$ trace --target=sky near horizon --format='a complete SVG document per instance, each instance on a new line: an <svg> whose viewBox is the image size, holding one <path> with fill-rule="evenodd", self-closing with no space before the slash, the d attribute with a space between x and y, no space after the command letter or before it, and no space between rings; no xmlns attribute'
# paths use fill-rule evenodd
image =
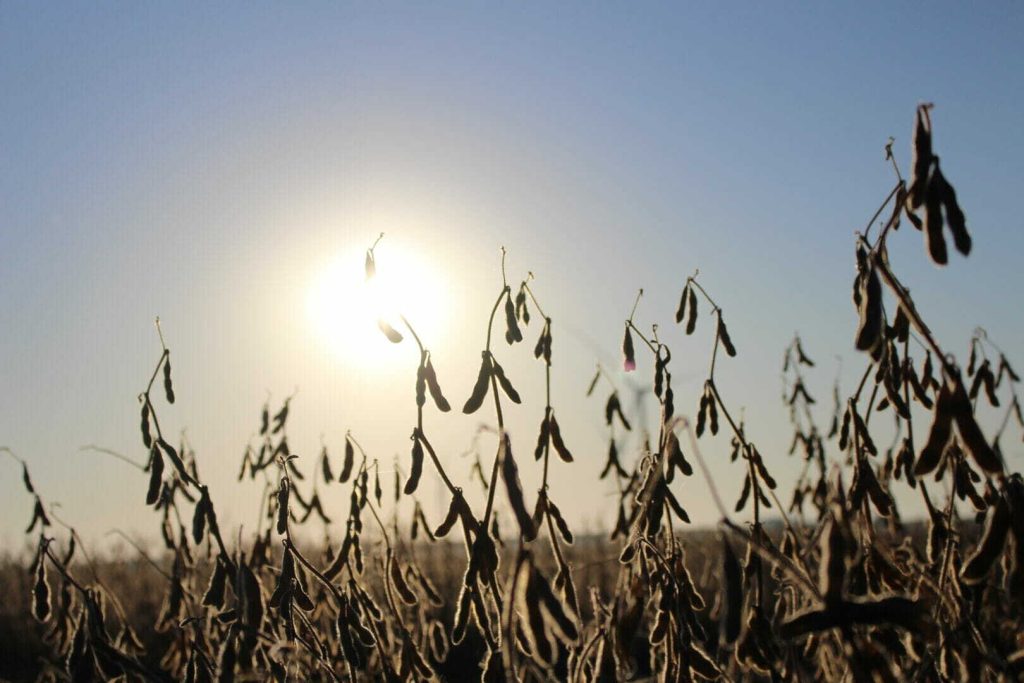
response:
<svg viewBox="0 0 1024 683"><path fill-rule="evenodd" d="M679 410L695 411L711 345L707 325L690 339L671 320L685 278L699 268L701 281L722 307L740 355L715 370L726 402L744 410L748 430L781 482L792 481L802 463L785 455L790 436L779 373L783 350L798 330L817 365L808 376L826 425L834 378L849 392L866 361L852 349L857 317L850 302L854 239L895 181L882 151L889 136L906 172L915 105L932 101L936 151L967 215L975 251L940 270L928 262L920 235L907 226L890 240L891 258L940 341L960 354L978 324L1023 367L1024 215L1015 204L1024 181L1024 6L1017 3L811 4L781 12L766 4L260 4L0 3L0 441L29 463L38 490L96 544L114 527L144 538L157 532L160 516L144 507L146 476L111 458L78 450L93 443L143 461L137 399L161 351L152 320L159 314L173 362L177 403L158 409L166 432L185 430L227 523L255 524L259 486L233 483L243 449L255 436L264 399L274 407L294 391L288 441L310 472L322 439L337 457L348 429L384 464L407 458L417 354L409 341L392 347L376 329L351 329L363 252L382 231L378 267L403 271L395 298L430 346L439 379L456 412L428 415L427 425L453 478L468 486L470 461L461 457L487 413L458 414L475 378L490 306L501 288L500 247L513 287L531 271L533 290L554 322L553 402L576 464L554 464L552 496L580 529L599 529L614 520L612 486L596 480L608 447L602 396L583 397L596 361L617 367L622 326L640 286L645 289L636 320L671 345ZM530 500L539 474L530 455L543 408L543 368L530 354L540 326L532 324L522 345L495 351L527 401L509 410L509 426ZM31 509L16 462L0 454L0 551L20 551ZM725 499L734 501L741 481L722 435L702 445ZM718 518L699 473L675 489L697 524ZM429 467L420 492L432 521L441 513L440 483ZM1014 470L1024 457L1018 433L1004 449ZM641 354L637 375L616 381L650 381L651 363ZM346 497L337 484L328 508L342 518ZM493 439L481 438L485 463L493 456Z"/></svg>

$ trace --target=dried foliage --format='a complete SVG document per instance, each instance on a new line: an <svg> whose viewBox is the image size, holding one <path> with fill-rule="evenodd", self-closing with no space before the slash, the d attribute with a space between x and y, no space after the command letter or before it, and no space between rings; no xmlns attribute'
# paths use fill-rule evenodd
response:
<svg viewBox="0 0 1024 683"><path fill-rule="evenodd" d="M487 496L484 510L474 510L442 465L428 435L425 413L450 411L429 351L405 317L401 322L420 351L415 377L416 424L411 428L409 461L394 467L393 503L412 498L412 515L384 522L382 469L348 432L339 462L324 444L314 471L303 472L288 445L289 396L272 416L269 404L261 412L258 444L246 447L238 476L264 482L261 524L226 543L218 523L217 508L187 441L172 447L160 427L154 381L162 372L165 403L174 404L169 350L164 346L141 401L141 442L148 453L146 502L158 518L168 561L155 564L165 582L154 629L167 634L157 655L142 648L134 620L109 584L73 565L77 537L72 528L63 553L50 516L23 463L23 483L33 503L27 534L40 534L26 584L31 615L46 626L45 680L458 680L512 681L723 680L1015 680L1024 674L1024 478L1007 471L1000 444L1014 420L1023 429L1017 372L981 329L972 337L966 369L941 347L889 263L887 245L904 217L925 234L926 251L937 265L948 262L944 228L965 257L972 247L963 212L934 152L929 104L918 107L909 185L893 161L897 184L856 240L853 300L859 319L853 345L866 354L862 381L846 400L836 383L830 428L820 432L809 406L816 404L803 371L815 365L797 337L784 352L784 394L794 433L790 454L804 462L787 505L770 469L779 459L760 450L715 381L719 362L737 355L720 306L694 274L685 281L675 320L689 336L703 329L714 341L699 395L684 399L697 410L693 421L680 412L673 386L672 352L654 326L649 336L635 322L639 293L621 339L624 370L634 372L649 352L654 371L650 388L660 408L656 430L639 453L623 452L623 432L632 430L613 376L599 368L585 395L608 386L604 409L610 444L600 478L614 482L618 495L612 538L617 562L600 562L601 576L572 564L577 540L548 488L549 476L561 476L575 461L551 404L553 323L536 298L528 275L514 293L505 276L488 320L477 379L462 409L474 414L493 400L496 445L488 474L478 453L473 473ZM514 352L531 327L539 333L533 355L543 366L546 390L532 462L505 427L502 403L523 401L497 356ZM743 484L739 499L726 507L708 474L699 443L722 433ZM330 523L321 500L346 494L349 502L340 545L309 553L292 540L296 527ZM687 504L707 488L722 516L716 539L686 545ZM435 528L415 496L426 466L436 473L448 494L447 513ZM918 492L928 512L926 533L916 537L903 524L891 491L903 484ZM894 423L895 439L886 449L870 423L881 412ZM985 405L1003 414L994 437L986 437L977 419ZM541 489L525 492L518 473L522 466L543 468ZM499 533L497 505L510 508L516 527ZM508 348L491 345L499 308ZM404 335L382 320L380 328L392 343L408 343ZM376 276L375 243L366 253L366 278ZM964 507L984 523L980 533L961 517ZM870 229L887 208L890 214L872 239ZM451 569L456 546L463 547L465 562ZM695 463L708 481L694 485ZM424 548L447 538L440 552Z"/></svg>

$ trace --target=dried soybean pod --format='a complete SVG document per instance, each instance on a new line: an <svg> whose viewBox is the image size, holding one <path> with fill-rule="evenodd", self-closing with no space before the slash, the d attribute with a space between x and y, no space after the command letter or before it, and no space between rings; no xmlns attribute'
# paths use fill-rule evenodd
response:
<svg viewBox="0 0 1024 683"><path fill-rule="evenodd" d="M360 539L359 535L353 535L352 546L352 551L357 573L362 574L364 567L363 556Z"/></svg>
<svg viewBox="0 0 1024 683"><path fill-rule="evenodd" d="M861 280L862 300L859 309L860 316L858 328L855 339L856 349L863 351L870 351L874 349L881 339L883 320L881 284L875 269L872 265Z"/></svg>
<svg viewBox="0 0 1024 683"><path fill-rule="evenodd" d="M510 345L523 340L522 334L517 322L514 305L511 297L510 290L506 289L505 308L506 324L507 328L505 336L507 343Z"/></svg>
<svg viewBox="0 0 1024 683"><path fill-rule="evenodd" d="M544 520L544 516L547 511L547 494L542 488L539 492L531 519L533 523L534 531L538 533L542 526ZM529 538L522 539L528 542L533 541L536 536ZM497 516L494 517L496 522Z"/></svg>
<svg viewBox="0 0 1024 683"><path fill-rule="evenodd" d="M344 453L343 467L338 480L341 483L346 483L350 476L353 468L354 460L354 446L346 434Z"/></svg>
<svg viewBox="0 0 1024 683"><path fill-rule="evenodd" d="M986 372L984 377L983 384L988 401L992 407L999 407L1000 403L996 393L996 378L989 367Z"/></svg>
<svg viewBox="0 0 1024 683"><path fill-rule="evenodd" d="M525 504L521 483L519 479L518 469L513 457L509 438L507 433L501 433L501 443L498 456L501 462L501 471L506 487L508 498L520 528L522 536L532 538L536 534L531 517Z"/></svg>
<svg viewBox="0 0 1024 683"><path fill-rule="evenodd" d="M569 463L573 462L573 457L565 445L560 432L560 428L553 413L550 418L550 431L551 441L556 451L563 462Z"/></svg>
<svg viewBox="0 0 1024 683"><path fill-rule="evenodd" d="M556 505L548 498L545 505L546 509L555 523L565 543L570 545L574 543L574 537Z"/></svg>
<svg viewBox="0 0 1024 683"><path fill-rule="evenodd" d="M708 410L708 397L706 391L700 397L696 429L696 435L698 438L702 436L705 430Z"/></svg>
<svg viewBox="0 0 1024 683"><path fill-rule="evenodd" d="M974 400L977 396L981 388L984 381L986 372L988 372L990 367L990 363L986 358L974 374L974 378L968 391L968 395L971 400Z"/></svg>
<svg viewBox="0 0 1024 683"><path fill-rule="evenodd" d="M744 483L738 500L735 507L735 512L740 513L746 505L751 489L751 481L749 472L744 479Z"/></svg>
<svg viewBox="0 0 1024 683"><path fill-rule="evenodd" d="M186 469L178 454L173 447L161 438L158 437L157 442L159 446L168 457L183 480L190 483L196 483Z"/></svg>
<svg viewBox="0 0 1024 683"><path fill-rule="evenodd" d="M46 574L46 565L45 558L40 557L37 564L35 582L32 589L33 605L33 614L38 621L43 622L47 621L51 613L50 591Z"/></svg>
<svg viewBox="0 0 1024 683"><path fill-rule="evenodd" d="M904 375L909 378L911 388L915 398L921 405L927 409L932 409L933 405L932 401L927 395L925 387L914 371L912 366L908 363Z"/></svg>
<svg viewBox="0 0 1024 683"><path fill-rule="evenodd" d="M22 462L23 470L22 480L24 485L26 489L29 493L34 495L36 493L30 477L26 462Z"/></svg>
<svg viewBox="0 0 1024 683"><path fill-rule="evenodd" d="M520 570L520 591L516 598L518 610L526 613L526 620L522 622L526 636L536 659L545 666L551 666L553 658L553 650L541 608L535 576L537 575L527 561ZM528 578L522 576L526 574Z"/></svg>
<svg viewBox="0 0 1024 683"><path fill-rule="evenodd" d="M218 555L210 581L202 601L203 605L220 608L223 607L227 575L227 566L225 561Z"/></svg>
<svg viewBox="0 0 1024 683"><path fill-rule="evenodd" d="M260 434L261 436L266 434L269 427L269 406L265 403L262 409L261 414L261 423Z"/></svg>
<svg viewBox="0 0 1024 683"><path fill-rule="evenodd" d="M440 607L444 605L444 601L439 594L436 588L430 581L427 576L422 573L417 567L413 566L410 569L430 603L436 607Z"/></svg>
<svg viewBox="0 0 1024 683"><path fill-rule="evenodd" d="M621 404L617 395L617 392L613 392L606 407L606 418L609 424L611 423L611 415L617 415L622 425L627 431L631 431L631 425L625 416L622 410Z"/></svg>
<svg viewBox="0 0 1024 683"><path fill-rule="evenodd" d="M688 514L675 497L667 485L662 484L660 488L663 492L664 498L672 510L681 521L685 523L692 523L688 515Z"/></svg>
<svg viewBox="0 0 1024 683"><path fill-rule="evenodd" d="M480 408L488 391L490 378L492 370L490 356L487 351L483 351L481 364L477 379L471 395L464 405L463 410L464 415L473 413Z"/></svg>
<svg viewBox="0 0 1024 683"><path fill-rule="evenodd" d="M727 354L731 357L735 357L737 353L729 335L720 310L718 311L718 329L717 334L723 345Z"/></svg>
<svg viewBox="0 0 1024 683"><path fill-rule="evenodd" d="M717 402L713 392L710 390L710 386L706 386L706 390L708 394L708 413L710 430L712 435L717 435L718 431L718 417Z"/></svg>
<svg viewBox="0 0 1024 683"><path fill-rule="evenodd" d="M338 553L328 568L323 572L325 577L330 580L337 576L345 566L352 543L350 534L346 531L346 536Z"/></svg>
<svg viewBox="0 0 1024 683"><path fill-rule="evenodd" d="M624 371L629 372L635 371L636 366L634 345L628 321L626 324L622 347Z"/></svg>
<svg viewBox="0 0 1024 683"><path fill-rule="evenodd" d="M908 206L904 205L904 214L908 219L914 227L919 232L923 230L923 223L921 219L916 215L912 211Z"/></svg>
<svg viewBox="0 0 1024 683"><path fill-rule="evenodd" d="M1021 379L1014 370L1004 355L1000 354L999 375L1001 379L1004 370L1013 382L1020 382ZM996 386L998 387L999 383L997 380Z"/></svg>
<svg viewBox="0 0 1024 683"><path fill-rule="evenodd" d="M535 568L531 566L532 572L528 589L531 594L527 597L538 596L549 617L550 621L561 640L566 643L573 643L578 639L579 635L577 626L567 613L562 603L553 592L546 578Z"/></svg>
<svg viewBox="0 0 1024 683"><path fill-rule="evenodd" d="M687 304L690 288L690 284L688 280L682 292L677 310L675 316L675 321L677 324L681 322L686 315Z"/></svg>
<svg viewBox="0 0 1024 683"><path fill-rule="evenodd" d="M965 217L957 201L955 190L944 177L936 160L932 181L939 186L941 200L945 211L946 222L953 236L954 245L959 252L965 256L969 255L972 245L972 240L967 230Z"/></svg>
<svg viewBox="0 0 1024 683"><path fill-rule="evenodd" d="M850 427L852 420L852 407L848 404L847 408L843 415L839 436L838 447L839 445L840 450L845 451L849 444Z"/></svg>
<svg viewBox="0 0 1024 683"><path fill-rule="evenodd" d="M894 504L890 495L883 489L874 472L870 466L865 466L865 479L866 491L872 503L880 515L887 517L892 517L894 510Z"/></svg>
<svg viewBox="0 0 1024 683"><path fill-rule="evenodd" d="M162 476L164 469L163 458L158 448L151 448L150 479L146 499L146 505L155 505L159 499L162 481Z"/></svg>
<svg viewBox="0 0 1024 683"><path fill-rule="evenodd" d="M171 404L175 403L175 398L171 376L170 352L168 349L165 353L165 358L163 366L163 382L167 401Z"/></svg>
<svg viewBox="0 0 1024 683"><path fill-rule="evenodd" d="M434 537L443 537L447 535L453 527L455 523L458 519L460 514L460 506L459 502L462 497L461 490L457 490L453 496L448 510L446 516L434 532Z"/></svg>
<svg viewBox="0 0 1024 683"><path fill-rule="evenodd" d="M767 470L762 457L755 447L751 446L752 456L756 470L761 478L768 487L769 489L773 490L777 487L777 483Z"/></svg>
<svg viewBox="0 0 1024 683"><path fill-rule="evenodd" d="M656 646L662 643L666 636L671 619L671 613L668 609L664 609L664 597L669 594L663 590L661 596L655 618L650 630L649 639L650 644Z"/></svg>
<svg viewBox="0 0 1024 683"><path fill-rule="evenodd" d="M208 495L205 488L201 490L200 500L195 506L194 511L192 529L192 535L194 543L198 546L202 541L206 526L207 517L206 510L209 503Z"/></svg>
<svg viewBox="0 0 1024 683"><path fill-rule="evenodd" d="M295 569L293 556L290 550L286 549L283 554L282 565L275 588L268 601L268 606L275 609L279 608L282 602L291 591L292 580L295 575Z"/></svg>
<svg viewBox="0 0 1024 683"><path fill-rule="evenodd" d="M146 448L151 448L152 444L152 438L149 425L150 408L148 399L144 398L141 413L141 430L143 442ZM31 494L33 491L29 490Z"/></svg>
<svg viewBox="0 0 1024 683"><path fill-rule="evenodd" d="M914 468L914 474L919 477L928 474L937 468L944 452L951 435L953 416L953 398L949 383L944 381L935 400L933 420L927 440L919 455Z"/></svg>
<svg viewBox="0 0 1024 683"><path fill-rule="evenodd" d="M654 394L660 399L662 397L665 371L665 360L662 358L660 345L656 354L655 361Z"/></svg>
<svg viewBox="0 0 1024 683"><path fill-rule="evenodd" d="M442 412L449 412L451 408L449 403L441 391L430 356L428 356L424 372L428 390L438 409Z"/></svg>
<svg viewBox="0 0 1024 683"><path fill-rule="evenodd" d="M560 564L558 574L556 575L555 584L556 588L560 589L566 603L573 614L578 619L580 616L576 587L569 568L567 564Z"/></svg>
<svg viewBox="0 0 1024 683"><path fill-rule="evenodd" d="M684 476L692 476L693 472L693 468L686 459L682 451L677 437L673 434L675 445L673 455L676 465L680 470Z"/></svg>
<svg viewBox="0 0 1024 683"><path fill-rule="evenodd" d="M398 344L403 340L403 336L381 317L378 321L378 327L392 343Z"/></svg>
<svg viewBox="0 0 1024 683"><path fill-rule="evenodd" d="M321 465L323 478L325 483L331 483L334 478L333 473L331 469L326 446L323 446L321 452Z"/></svg>
<svg viewBox="0 0 1024 683"><path fill-rule="evenodd" d="M688 293L687 316L686 334L690 335L694 332L697 318L697 299L693 288L691 286Z"/></svg>
<svg viewBox="0 0 1024 683"><path fill-rule="evenodd" d="M411 666L410 674L417 674L418 680L426 680L433 677L433 671L423 658L423 657L415 643L408 639L403 646L403 650L407 651Z"/></svg>
<svg viewBox="0 0 1024 683"><path fill-rule="evenodd" d="M855 433L860 437L864 449L872 455L877 455L878 451L871 437L863 418L859 414L856 410L851 407L851 411L853 416L853 421Z"/></svg>
<svg viewBox="0 0 1024 683"><path fill-rule="evenodd" d="M926 356L923 363L920 377L922 384L926 389L930 387L936 392L939 387L939 380L936 379L933 374L933 366L931 354L930 350L926 352Z"/></svg>
<svg viewBox="0 0 1024 683"><path fill-rule="evenodd" d="M426 397L426 385L425 370L423 365L420 365L417 369L417 374L415 388L415 398L417 407L421 408L425 405Z"/></svg>
<svg viewBox="0 0 1024 683"><path fill-rule="evenodd" d="M989 507L983 532L978 544L973 553L966 559L960 573L961 580L967 585L975 585L982 582L1002 552L1010 526L1011 516L1010 508L1004 497L1000 496L996 504Z"/></svg>
<svg viewBox="0 0 1024 683"><path fill-rule="evenodd" d="M304 611L310 612L317 607L310 597L305 585L306 581L303 577L302 569L298 569L296 573L295 581L292 585L292 594L297 605Z"/></svg>
<svg viewBox="0 0 1024 683"><path fill-rule="evenodd" d="M282 478L279 487L277 494L277 501L278 505L276 529L279 534L283 534L287 532L288 520L289 486L287 478Z"/></svg>
<svg viewBox="0 0 1024 683"><path fill-rule="evenodd" d="M505 374L502 367L492 358L491 361L493 373L499 384L510 400L516 404L520 404L521 400L520 396Z"/></svg>
<svg viewBox="0 0 1024 683"><path fill-rule="evenodd" d="M465 636L469 618L472 610L472 596L473 588L466 584L463 584L458 600L456 613L455 613L451 638L452 645L461 643Z"/></svg>
<svg viewBox="0 0 1024 683"><path fill-rule="evenodd" d="M700 647L695 641L691 640L687 646L689 651L686 660L689 666L690 671L700 677L709 680L714 680L718 679L722 676L722 672L711 656Z"/></svg>
<svg viewBox="0 0 1024 683"><path fill-rule="evenodd" d="M419 521L430 542L435 542L436 540L422 508L417 502L414 514Z"/></svg>
<svg viewBox="0 0 1024 683"><path fill-rule="evenodd" d="M548 325L546 322L535 345L534 352L534 357L539 360L545 352L545 348L547 344L547 339Z"/></svg>
<svg viewBox="0 0 1024 683"><path fill-rule="evenodd" d="M544 343L542 356L547 366L551 367L552 349L551 318L546 318L543 335Z"/></svg>
<svg viewBox="0 0 1024 683"><path fill-rule="evenodd" d="M515 314L518 319L523 319L524 324L529 324L529 314L527 306L527 297L525 289L525 282L523 282L520 287L515 299Z"/></svg>
<svg viewBox="0 0 1024 683"><path fill-rule="evenodd" d="M941 210L941 194L932 182L925 189L925 240L928 251L933 261L938 265L945 265L948 261L947 247L942 230L943 220Z"/></svg>
<svg viewBox="0 0 1024 683"><path fill-rule="evenodd" d="M953 400L951 408L955 424L965 451L969 454L982 470L990 474L1001 472L1003 468L999 458L985 438L973 414L970 401L961 379L957 375L953 392Z"/></svg>
<svg viewBox="0 0 1024 683"><path fill-rule="evenodd" d="M913 144L913 157L912 166L913 172L908 197L910 208L917 209L924 200L924 187L927 182L929 170L931 166L933 157L932 150L930 123L927 112L927 105L921 105L917 108Z"/></svg>
<svg viewBox="0 0 1024 683"><path fill-rule="evenodd" d="M599 475L599 479L605 479L610 471L617 465L617 448L613 436L610 440L609 450L605 466Z"/></svg>
<svg viewBox="0 0 1024 683"><path fill-rule="evenodd" d="M550 428L549 424L550 420L550 408L545 408L545 415L540 426L540 429L537 444L535 448L535 460L539 460L543 457L544 451L549 442Z"/></svg>
<svg viewBox="0 0 1024 683"><path fill-rule="evenodd" d="M417 604L418 600L414 592L410 589L403 576L399 562L398 562L389 551L387 559L391 581L402 600L408 605L413 605Z"/></svg>
<svg viewBox="0 0 1024 683"><path fill-rule="evenodd" d="M431 654L436 662L443 662L447 658L449 650L447 635L444 630L443 624L438 621L432 621L429 626L428 633Z"/></svg>
<svg viewBox="0 0 1024 683"><path fill-rule="evenodd" d="M892 326L893 331L898 342L902 343L907 341L910 327L910 323L903 306L898 304L896 314Z"/></svg>
<svg viewBox="0 0 1024 683"><path fill-rule="evenodd" d="M411 456L411 464L410 475L405 485L404 491L406 495L411 495L417 488L422 472L424 456L424 452L418 434L414 432L413 439L413 444Z"/></svg>
<svg viewBox="0 0 1024 683"><path fill-rule="evenodd" d="M37 494L35 501L32 518L29 526L25 532L27 534L32 532L38 523L44 528L51 525L41 501Z"/></svg>
<svg viewBox="0 0 1024 683"><path fill-rule="evenodd" d="M415 512L410 526L410 540L415 541L418 537L418 532L420 524L420 521ZM418 503L417 505L417 511L418 509Z"/></svg>

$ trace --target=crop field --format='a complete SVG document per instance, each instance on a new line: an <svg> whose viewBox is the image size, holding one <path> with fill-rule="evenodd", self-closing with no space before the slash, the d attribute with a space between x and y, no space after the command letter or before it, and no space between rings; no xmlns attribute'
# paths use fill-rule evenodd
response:
<svg viewBox="0 0 1024 683"><path fill-rule="evenodd" d="M621 370L654 369L643 385L660 407L655 429L641 449L622 449L622 435L643 429L617 390L612 368L599 367L580 400L603 417L610 434L601 480L619 491L602 534L578 534L564 515L548 481L570 475L578 456L551 400L552 369L559 363L559 323L532 287L535 279L507 280L504 249L491 309L478 312L486 341L474 363L476 382L464 396L434 369L429 339L406 321L380 323L379 343L416 345L420 363L408 368L409 402L417 407L407 447L396 468L362 447L358 431L347 433L343 446L300 461L289 448L290 400L253 408L257 438L242 452L236 476L263 486L259 527L227 528L204 477L204 457L160 428L177 395L170 330L157 325L152 375L139 378L139 439L148 452L147 485L136 492L152 509L152 529L163 540L160 554L127 547L122 557L91 557L70 520L49 504L59 494L33 482L31 456L5 449L4 459L21 467L28 555L8 554L0 568L0 679L55 681L590 681L1010 681L1024 678L1024 479L1010 467L1024 432L1018 372L995 340L979 327L962 356L929 328L929 316L949 313L920 309L887 258L893 240L923 240L919 256L944 267L941 277L956 281L958 264L972 252L972 233L954 190L958 169L941 167L932 134L932 105L916 110L910 168L900 168L888 146L892 191L864 210L865 228L852 240L852 298L859 381L852 393L820 391L804 379L820 353L799 336L780 352L792 441L789 455L763 453L744 424L741 398L725 394L715 379L757 341L730 334L730 293L711 291L698 273L681 277L675 331L712 340L697 394L676 393L670 338L633 310L622 311ZM444 469L424 416L458 411L484 420L497 450L479 454L471 479ZM548 387L535 437L512 439L502 410L524 401L502 363L512 353L531 354ZM742 486L739 499L722 499L701 448L713 435L730 440L732 469ZM712 499L720 521L712 528L693 529L679 482ZM426 470L444 485L446 515L430 520L418 496ZM927 518L904 520L893 493L899 488L919 497ZM797 483L785 491L773 475L785 456L801 462ZM379 240L365 250L365 279L376 277ZM329 520L322 500L346 500L346 518ZM523 486L520 471L541 472L538 491ZM818 425L810 406L832 405L830 421ZM335 533L317 544L327 521Z"/></svg>

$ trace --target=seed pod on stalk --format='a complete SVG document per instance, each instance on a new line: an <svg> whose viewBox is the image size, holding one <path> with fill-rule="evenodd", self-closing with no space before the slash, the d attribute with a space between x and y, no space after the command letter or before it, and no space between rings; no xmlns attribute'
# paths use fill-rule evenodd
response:
<svg viewBox="0 0 1024 683"><path fill-rule="evenodd" d="M500 437L501 441L498 454L501 465L502 477L505 483L510 505L515 515L523 537L532 538L537 534L533 524L532 519L525 504L521 483L519 479L518 469L512 454L508 433L503 432Z"/></svg>
<svg viewBox="0 0 1024 683"><path fill-rule="evenodd" d="M411 462L410 475L404 487L404 493L411 496L415 491L418 485L422 472L424 456L423 447L420 440L418 430L415 430L412 437L413 443L411 458Z"/></svg>
<svg viewBox="0 0 1024 683"><path fill-rule="evenodd" d="M628 322L626 326L622 345L623 361L625 371L630 372L634 371L636 367L635 354L634 346L631 331Z"/></svg>
<svg viewBox="0 0 1024 683"><path fill-rule="evenodd" d="M478 376L470 397L466 402L463 408L463 414L469 414L476 412L481 406L489 388L490 382L490 378L492 371L490 354L485 350L482 354L482 360Z"/></svg>

